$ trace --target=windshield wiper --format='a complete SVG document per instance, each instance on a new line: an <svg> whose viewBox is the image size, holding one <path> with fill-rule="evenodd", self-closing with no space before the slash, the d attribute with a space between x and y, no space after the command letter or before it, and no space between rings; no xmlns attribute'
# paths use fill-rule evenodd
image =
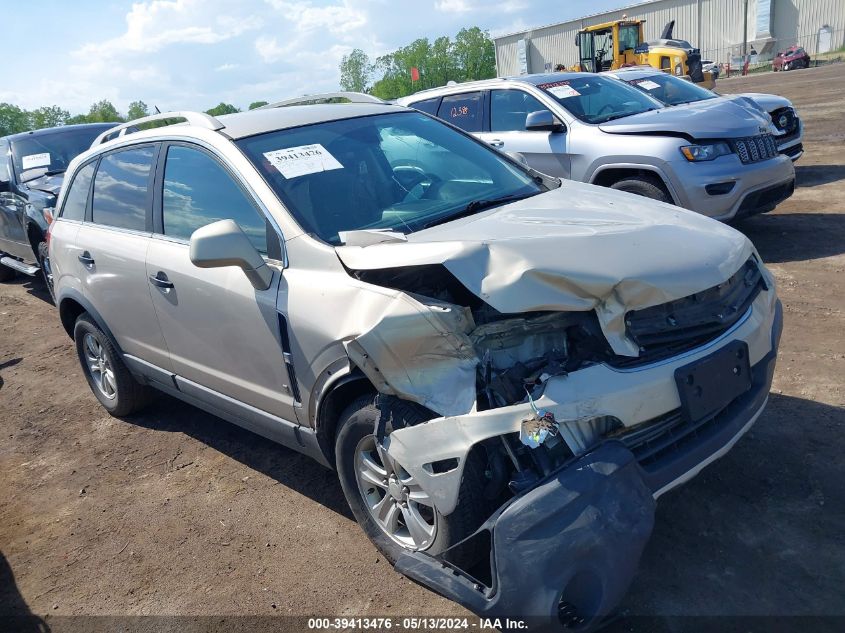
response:
<svg viewBox="0 0 845 633"><path fill-rule="evenodd" d="M486 209L531 197L541 192L532 192L524 194L514 194L487 199L474 200L470 202L462 209L452 214L437 218L429 222L422 225L422 228L427 228L448 222L453 220L472 215Z"/></svg>

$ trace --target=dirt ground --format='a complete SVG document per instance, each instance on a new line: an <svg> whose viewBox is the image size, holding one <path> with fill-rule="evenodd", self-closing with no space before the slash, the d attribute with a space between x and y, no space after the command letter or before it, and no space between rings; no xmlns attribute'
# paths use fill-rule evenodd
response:
<svg viewBox="0 0 845 633"><path fill-rule="evenodd" d="M461 608L396 574L359 530L347 508L335 476L308 459L165 396L147 413L125 421L108 417L88 390L70 342L38 282L20 277L0 290L0 615L36 614L57 631L70 615L178 615L182 616L299 615L350 616L407 615L467 615ZM845 615L845 379L845 114L845 64L828 67L721 81L722 92L756 91L777 93L791 98L805 121L805 155L797 165L797 193L774 212L747 220L738 227L752 239L777 278L785 310L785 331L769 407L749 434L727 455L690 483L660 498L655 529L622 610L629 615L683 616L700 615ZM639 620L624 618L609 627L620 631L646 630Z"/></svg>

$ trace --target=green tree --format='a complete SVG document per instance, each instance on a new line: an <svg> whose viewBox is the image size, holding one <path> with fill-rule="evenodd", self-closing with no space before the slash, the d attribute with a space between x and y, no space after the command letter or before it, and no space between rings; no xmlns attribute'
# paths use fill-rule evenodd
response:
<svg viewBox="0 0 845 633"><path fill-rule="evenodd" d="M87 116L87 121L91 123L100 122L120 122L124 120L114 105L109 101L104 99L92 105Z"/></svg>
<svg viewBox="0 0 845 633"><path fill-rule="evenodd" d="M70 116L69 112L55 105L51 106L45 106L29 112L29 123L30 129L37 129L60 126L66 122Z"/></svg>
<svg viewBox="0 0 845 633"><path fill-rule="evenodd" d="M363 50L355 48L349 55L344 55L340 64L340 86L343 91L363 92L367 91L370 77L372 70L369 58Z"/></svg>
<svg viewBox="0 0 845 633"><path fill-rule="evenodd" d="M130 103L127 113L127 120L135 120L149 115L149 108L145 102L138 100Z"/></svg>
<svg viewBox="0 0 845 633"><path fill-rule="evenodd" d="M68 118L65 122L65 125L83 124L89 122L87 115L83 114L78 114Z"/></svg>
<svg viewBox="0 0 845 633"><path fill-rule="evenodd" d="M8 103L0 103L0 136L8 135L29 130L29 118L27 113L19 107Z"/></svg>
<svg viewBox="0 0 845 633"><path fill-rule="evenodd" d="M248 109L251 110L261 107L265 105L269 105L267 101L257 101L250 104Z"/></svg>
<svg viewBox="0 0 845 633"><path fill-rule="evenodd" d="M240 112L238 108L233 105L221 102L216 106L206 111L207 114L214 116L229 114Z"/></svg>
<svg viewBox="0 0 845 633"><path fill-rule="evenodd" d="M457 34L454 44L454 53L456 62L462 73L460 80L467 81L496 77L495 58L495 47L487 32L477 27L473 27L469 29L464 28Z"/></svg>

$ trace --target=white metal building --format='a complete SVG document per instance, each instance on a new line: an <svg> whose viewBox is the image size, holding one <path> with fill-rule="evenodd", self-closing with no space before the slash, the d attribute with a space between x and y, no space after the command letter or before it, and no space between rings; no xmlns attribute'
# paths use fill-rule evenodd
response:
<svg viewBox="0 0 845 633"><path fill-rule="evenodd" d="M575 41L577 31L585 27L622 18L623 14L632 19L645 19L645 41L658 38L665 25L671 20L675 20L674 38L687 40L695 47L701 48L702 59L727 63L741 53L746 2L742 0L652 0L611 11L494 38L498 75L503 76L549 71L559 63L570 67L578 61L578 50ZM749 54L759 53L761 60L770 59L775 52L794 44L801 45L812 55L837 49L845 44L845 0L747 0L747 37Z"/></svg>

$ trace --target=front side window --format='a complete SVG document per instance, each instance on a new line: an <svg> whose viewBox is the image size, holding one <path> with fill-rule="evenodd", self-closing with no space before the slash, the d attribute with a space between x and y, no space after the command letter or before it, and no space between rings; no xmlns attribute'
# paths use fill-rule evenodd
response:
<svg viewBox="0 0 845 633"><path fill-rule="evenodd" d="M149 205L149 182L155 150L151 145L112 153L102 156L95 178L92 211L92 219L94 223L115 227L143 231L146 227L147 209Z"/></svg>
<svg viewBox="0 0 845 633"><path fill-rule="evenodd" d="M7 183L12 179L9 171L9 147L7 143L3 142L0 145L0 182Z"/></svg>
<svg viewBox="0 0 845 633"><path fill-rule="evenodd" d="M685 80L666 73L656 73L655 75L625 81L635 87L664 103L668 105L677 105L715 98L715 94L710 91Z"/></svg>
<svg viewBox="0 0 845 633"><path fill-rule="evenodd" d="M175 145L168 148L165 166L162 204L164 235L189 240L195 229L223 219L232 219L238 224L261 253L267 254L267 226L264 217L251 203L242 189L216 160L201 150Z"/></svg>
<svg viewBox="0 0 845 633"><path fill-rule="evenodd" d="M584 77L574 76L569 79L554 82L539 84L538 88L543 89L552 96L571 114L586 123L595 124L661 108L663 104L637 89L632 87L621 81L605 77L592 75Z"/></svg>
<svg viewBox="0 0 845 633"><path fill-rule="evenodd" d="M438 117L468 132L480 132L482 124L481 100L481 91L456 95L444 96L438 111Z"/></svg>
<svg viewBox="0 0 845 633"><path fill-rule="evenodd" d="M524 171L488 147L421 113L408 111L395 113L353 118L270 132L238 140L237 144L255 166L304 230L330 244L338 245L345 242L345 232L366 229L387 229L407 234L448 220L456 216L475 213L502 200L529 196L546 190Z"/></svg>
<svg viewBox="0 0 845 633"><path fill-rule="evenodd" d="M61 213L61 217L66 219L82 221L84 219L90 188L91 181L94 174L95 163L89 163L77 171L72 183L65 198L64 204Z"/></svg>
<svg viewBox="0 0 845 633"><path fill-rule="evenodd" d="M492 132L509 131L524 131L528 113L549 109L537 99L531 95L521 90L492 90L491 95L491 102L490 125Z"/></svg>

